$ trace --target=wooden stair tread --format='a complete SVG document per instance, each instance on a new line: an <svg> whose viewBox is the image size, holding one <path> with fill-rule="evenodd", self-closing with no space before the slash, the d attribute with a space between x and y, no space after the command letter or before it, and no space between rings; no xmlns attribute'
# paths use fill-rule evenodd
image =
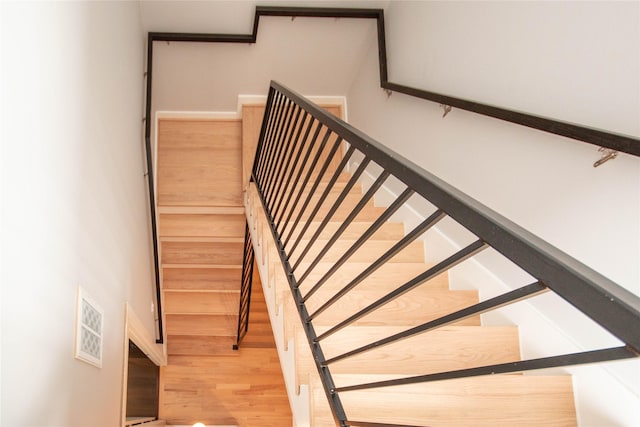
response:
<svg viewBox="0 0 640 427"><path fill-rule="evenodd" d="M518 327L449 326L395 342L349 358L333 363L329 366L332 374L339 373L397 374L418 375L483 366L500 363L506 363L520 360ZM383 338L405 331L408 328L387 326L351 326L340 331L322 341L323 354L329 359ZM297 342L306 345L306 338L302 330L298 330ZM317 328L316 333L325 332L327 328ZM315 369L313 362L309 361L310 368Z"/></svg>
<svg viewBox="0 0 640 427"><path fill-rule="evenodd" d="M242 264L229 264L207 263L162 263L161 266L164 269L226 269L230 268L233 269L242 269Z"/></svg>
<svg viewBox="0 0 640 427"><path fill-rule="evenodd" d="M163 289L163 292L168 293L176 294L177 293L186 293L191 294L195 293L218 294L239 294L241 289Z"/></svg>
<svg viewBox="0 0 640 427"><path fill-rule="evenodd" d="M238 265L242 265L243 247L243 240L231 242L163 242L161 260L162 264L197 264Z"/></svg>
<svg viewBox="0 0 640 427"><path fill-rule="evenodd" d="M202 237L194 236L164 236L159 238L161 242L171 242L194 243L244 243L244 237L210 237L206 236Z"/></svg>
<svg viewBox="0 0 640 427"><path fill-rule="evenodd" d="M157 214L175 214L194 215L213 214L236 215L244 215L245 211L244 206L202 206L192 205L188 206L160 205L157 208Z"/></svg>
<svg viewBox="0 0 640 427"><path fill-rule="evenodd" d="M396 222L386 222L372 235L371 239L388 240L400 240L404 235L404 224ZM351 223L340 236L341 239L347 239L351 240L359 238L373 223L373 221L366 221L360 220ZM342 224L342 221L329 221L319 235L319 239L325 240L331 238ZM320 225L322 221L312 221L304 235L306 239L310 239ZM293 232L292 236L298 236L304 226L303 224L298 224Z"/></svg>
<svg viewBox="0 0 640 427"><path fill-rule="evenodd" d="M233 315L238 313L240 295L239 291L201 291L193 290L188 292L175 291L164 293L164 310L166 314L224 314Z"/></svg>
<svg viewBox="0 0 640 427"><path fill-rule="evenodd" d="M210 289L220 290L233 289L239 289L242 272L242 265L229 266L211 265L209 267L199 266L201 268L193 268L193 266L173 266L163 265L162 271L163 285L163 290L177 289L199 289L203 290Z"/></svg>
<svg viewBox="0 0 640 427"><path fill-rule="evenodd" d="M418 325L472 305L478 302L478 296L477 291L445 291L428 289L424 292L420 287L406 293L384 305L373 312L358 320L355 324L364 325ZM378 290L354 290L335 303L325 311L319 314L313 322L319 326L335 324L369 305L381 294ZM310 314L325 301L321 300L314 300L315 294L306 302ZM474 316L460 321L455 325L479 325L480 321L479 316Z"/></svg>
<svg viewBox="0 0 640 427"><path fill-rule="evenodd" d="M378 422L391 422L435 426L577 426L571 376L505 375L493 375L444 381L338 393L350 420L374 420ZM336 374L333 378L338 386L389 379L389 376L355 375Z"/></svg>
<svg viewBox="0 0 640 427"><path fill-rule="evenodd" d="M231 214L219 213L198 214L190 213L161 213L159 216L159 235L161 238L171 236L194 237L238 237L242 238L244 236L246 220L243 212Z"/></svg>
<svg viewBox="0 0 640 427"><path fill-rule="evenodd" d="M363 221L374 221L380 217L384 212L386 208L376 207L371 204L363 208L356 217L356 220ZM331 218L332 221L340 221L346 219L352 212L355 203L348 204L343 203L336 211ZM324 219L327 215L330 207L324 205L314 217L313 220ZM302 215L301 220L308 220L313 209L311 206L311 208L307 207ZM291 216L290 222L294 223L298 216L297 213Z"/></svg>
<svg viewBox="0 0 640 427"><path fill-rule="evenodd" d="M166 314L166 327L168 335L186 335L209 336L228 336L235 337L237 334L237 326L238 318L237 311L235 315L225 314Z"/></svg>
<svg viewBox="0 0 640 427"><path fill-rule="evenodd" d="M376 260L394 245L395 241L372 240L366 242L349 258L349 262L371 262ZM420 241L414 241L395 256L389 260L390 263L401 262L424 262L424 244ZM355 241L343 239L335 242L321 260L323 262L336 262L348 249L352 247ZM320 251L326 245L327 241L323 240L316 240L313 246L304 257L302 262L312 262ZM302 251L310 241L302 239L291 256L291 260L297 262Z"/></svg>
<svg viewBox="0 0 640 427"><path fill-rule="evenodd" d="M182 355L196 355L200 356L213 355L222 355L235 356L239 353L233 350L236 338L232 336L201 336L179 335L169 335L167 338L167 352L169 356Z"/></svg>
<svg viewBox="0 0 640 427"><path fill-rule="evenodd" d="M428 270L433 265L422 263L399 263L386 264L380 267L355 288L382 287L392 290ZM347 262L336 271L322 287L324 289L340 290L369 267L371 263ZM305 293L316 283L333 267L334 263L319 263L300 285L301 292ZM432 289L449 290L448 274L445 272L426 282L422 286L427 286ZM300 263L299 271L305 272L309 268L309 263Z"/></svg>

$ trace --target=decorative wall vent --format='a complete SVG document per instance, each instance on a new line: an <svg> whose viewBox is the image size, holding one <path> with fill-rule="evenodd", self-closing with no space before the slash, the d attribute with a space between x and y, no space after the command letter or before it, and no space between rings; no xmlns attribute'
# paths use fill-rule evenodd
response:
<svg viewBox="0 0 640 427"><path fill-rule="evenodd" d="M101 368L102 366L103 332L104 314L103 310L94 302L91 299L81 287L78 287L76 322L75 355L76 358Z"/></svg>

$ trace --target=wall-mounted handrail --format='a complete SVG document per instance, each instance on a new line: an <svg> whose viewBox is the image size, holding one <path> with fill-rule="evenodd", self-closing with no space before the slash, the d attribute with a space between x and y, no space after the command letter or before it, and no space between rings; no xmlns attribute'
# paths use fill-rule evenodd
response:
<svg viewBox="0 0 640 427"><path fill-rule="evenodd" d="M158 41L232 43L256 43L261 16L369 19L376 19L380 83L383 89L401 93L532 128L633 155L640 156L640 139L632 136L624 135L507 109L482 103L428 91L388 81L384 9L279 7L256 6L252 32L248 34L216 34L192 33L149 32L147 39L146 104L145 115L145 138L151 209L157 295L157 304L159 316L159 344L163 338L157 241L157 233L155 225L156 209L154 199L153 166L150 141L151 135L153 42Z"/></svg>
<svg viewBox="0 0 640 427"><path fill-rule="evenodd" d="M356 422L347 418L348 410L341 402L340 394L354 391L427 382L633 358L640 354L640 297L625 289L478 202L277 82L272 81L252 175L268 221L320 377L337 422L340 426L355 425L396 426L373 420ZM330 370L335 363L407 339L419 339L419 334L546 293L552 292L564 299L623 343L619 346L494 364L360 384L336 385ZM535 279L533 283L435 318L396 334L371 341L365 345L325 358L323 344L334 334L422 286L428 286L430 280L472 257L490 246ZM316 332L316 319L360 285L363 281L430 228L447 216L476 236L477 240L391 290L332 325L323 324L323 333ZM310 309L308 305L351 257L408 198L416 196L433 205L435 211L401 238L340 290L328 293ZM349 235L355 241L328 261L324 256L344 231L355 219L360 209L391 176L406 186L405 191L373 220L370 227L359 236ZM353 181L367 166L374 165L372 186L348 206L347 193L352 196ZM315 243L331 218L341 224L319 243ZM338 184L347 163L359 165L349 178ZM281 168L279 163L294 158L303 160L287 168ZM311 280L309 274L323 261L328 270L320 270ZM340 208L346 217L334 218ZM291 180L294 172L305 179ZM304 121L294 120L302 114L308 118ZM349 147L341 151L334 148L345 144ZM293 134L306 136L302 142ZM295 203L281 203L294 197Z"/></svg>

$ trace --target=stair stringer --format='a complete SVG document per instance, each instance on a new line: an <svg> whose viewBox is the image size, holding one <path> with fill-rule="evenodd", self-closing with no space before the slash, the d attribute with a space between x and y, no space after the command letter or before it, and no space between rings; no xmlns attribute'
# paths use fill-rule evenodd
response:
<svg viewBox="0 0 640 427"><path fill-rule="evenodd" d="M296 347L293 340L295 335L290 329L297 319L291 317L291 311L284 309L285 305L282 301L284 291L288 290L284 272L279 260L274 241L269 228L268 223L254 184L250 184L247 188L245 195L246 216L256 259L256 264L261 280L274 337L291 409L294 427L311 427L311 413L310 402L311 396L309 384L300 384L296 374L296 356Z"/></svg>

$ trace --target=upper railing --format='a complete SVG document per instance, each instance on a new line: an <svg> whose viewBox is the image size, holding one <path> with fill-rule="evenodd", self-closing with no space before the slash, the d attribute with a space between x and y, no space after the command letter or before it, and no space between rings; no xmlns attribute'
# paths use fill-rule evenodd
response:
<svg viewBox="0 0 640 427"><path fill-rule="evenodd" d="M585 142L613 150L640 156L640 139L633 137L525 113L415 88L388 81L384 10L377 9L279 7L257 6L251 34L216 34L148 32L147 51L145 138L150 199L156 280L159 335L158 342L162 343L163 335L160 290L159 262L158 258L154 184L153 179L153 165L151 141L152 111L152 82L153 46L155 41L231 43L256 43L260 17L265 16L333 18L376 19L380 78L380 86L385 90L394 91L457 108Z"/></svg>
<svg viewBox="0 0 640 427"><path fill-rule="evenodd" d="M507 373L636 357L640 351L640 298L461 192L280 84L272 82L270 89L252 176L262 201L303 326L336 421L341 425L402 425L347 418L340 395L350 391L467 377ZM331 374L333 364L403 340L420 338L419 334L534 297L549 291L558 295L622 342L617 346L442 372L428 373L378 382L343 386L335 384ZM323 349L326 340L421 286L431 286L431 280L487 248L492 248L521 268L533 278L527 285L513 284L513 290L446 314L437 316L403 331L327 357ZM408 281L402 282L367 306L345 313L344 319L318 331L315 321L416 240L445 218L453 220L474 235L472 242L462 249L436 262ZM432 205L422 222L389 245L388 249L334 294L323 292L322 301L314 301L358 250L364 250L381 227L409 201L414 205ZM374 218L368 218L370 225L357 235L349 231L350 246L338 248L336 244L380 189L391 181L402 187L395 199ZM371 175L372 185L354 198L353 188L365 172ZM327 226L332 219L340 224L337 229ZM333 255L327 266L325 255L331 251ZM344 172L351 169L346 178Z"/></svg>

